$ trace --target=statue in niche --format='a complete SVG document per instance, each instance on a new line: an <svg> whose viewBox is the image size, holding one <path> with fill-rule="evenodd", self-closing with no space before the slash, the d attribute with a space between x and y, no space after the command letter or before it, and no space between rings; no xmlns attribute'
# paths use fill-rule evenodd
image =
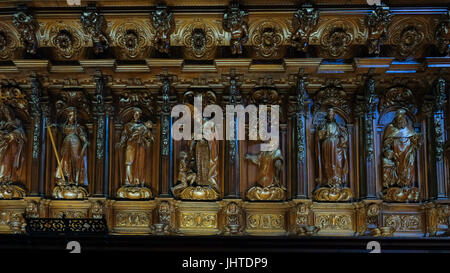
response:
<svg viewBox="0 0 450 273"><path fill-rule="evenodd" d="M345 186L348 173L348 161L347 157L348 147L348 134L346 128L336 122L334 109L330 108L327 112L326 121L319 127L317 133L319 170L319 178L315 180L318 182L319 187L314 193L315 200L320 201L349 201L352 197L352 193L350 189Z"/></svg>
<svg viewBox="0 0 450 273"><path fill-rule="evenodd" d="M57 199L82 199L87 198L88 193L85 187L88 185L87 170L87 148L89 144L86 132L83 126L79 125L77 118L77 110L73 107L68 107L65 112L66 116L66 120L62 127L64 138L59 150L59 155L60 157L55 175L57 185L53 191L53 197Z"/></svg>
<svg viewBox="0 0 450 273"><path fill-rule="evenodd" d="M202 136L197 139L193 135L192 140L187 142L188 152L184 151L180 152L180 157L178 175L178 184L171 189L174 196L183 200L215 200L219 198L219 188L217 183L219 162L217 134L212 140L207 140ZM203 132L211 130L212 134L216 134L216 128L212 119L203 119L196 122L202 122Z"/></svg>
<svg viewBox="0 0 450 273"><path fill-rule="evenodd" d="M147 199L152 197L151 190L144 185L150 181L146 181L146 171L149 165L147 158L150 156L149 151L154 138L152 131L153 126L151 121L143 122L140 120L142 112L139 108L135 108L132 113L133 115L132 120L125 125L121 135L120 141L116 146L120 148L125 146L125 180L124 185L117 192L117 198L136 199Z"/></svg>
<svg viewBox="0 0 450 273"><path fill-rule="evenodd" d="M254 164L258 166L258 176L256 185L250 188L246 193L247 199L254 201L255 200L284 200L286 196L286 189L281 184L281 178L284 159L279 148L273 146L270 151L263 151L256 155L246 154L245 158Z"/></svg>
<svg viewBox="0 0 450 273"><path fill-rule="evenodd" d="M23 198L25 195L25 191L22 186L18 184L19 172L24 160L24 153L26 138L21 121L15 117L14 113L7 105L1 104L0 109L1 118L0 125L0 199L8 199Z"/></svg>
<svg viewBox="0 0 450 273"><path fill-rule="evenodd" d="M413 128L408 123L405 110L401 109L396 111L394 119L385 129L383 139L383 157L382 161L383 175L383 186L385 189L382 194L384 200L392 202L402 202L407 201L414 202L419 201L419 192L418 188L414 186L416 152L420 144L421 135L415 132Z"/></svg>

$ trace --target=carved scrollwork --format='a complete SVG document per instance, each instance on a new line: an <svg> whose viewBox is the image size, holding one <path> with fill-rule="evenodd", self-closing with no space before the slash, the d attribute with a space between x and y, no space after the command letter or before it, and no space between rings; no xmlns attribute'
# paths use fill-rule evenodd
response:
<svg viewBox="0 0 450 273"><path fill-rule="evenodd" d="M281 96L278 92L277 89L269 87L262 87L264 88L259 88L254 91L247 99L249 104L264 105L277 105L281 104L282 100Z"/></svg>
<svg viewBox="0 0 450 273"><path fill-rule="evenodd" d="M238 54L242 54L243 49L243 45L248 39L248 13L245 11L240 9L238 2L232 2L227 12L224 13L223 18L222 24L224 29L231 34L231 38L230 43L231 51L233 55Z"/></svg>
<svg viewBox="0 0 450 273"><path fill-rule="evenodd" d="M254 30L251 30L251 42L254 48L256 53L256 57L271 58L279 57L279 48L282 44L284 40L283 31L281 27L277 23L270 21L264 21L258 25Z"/></svg>
<svg viewBox="0 0 450 273"><path fill-rule="evenodd" d="M225 223L223 233L225 235L242 235L245 233L244 230L245 226L244 221L244 213L239 203L235 202L230 202L223 208L223 212L225 216Z"/></svg>
<svg viewBox="0 0 450 273"><path fill-rule="evenodd" d="M416 231L421 229L422 221L420 216L416 215L397 215L393 214L395 215L386 215L383 220L384 220L384 225L388 227L391 227L395 229L395 231L403 232L410 231Z"/></svg>
<svg viewBox="0 0 450 273"><path fill-rule="evenodd" d="M378 55L380 54L380 48L382 44L386 41L387 37L386 38L387 29L391 21L392 15L388 7L384 6L378 6L366 17L366 22L369 29L368 34L368 42L369 54L373 54Z"/></svg>
<svg viewBox="0 0 450 273"><path fill-rule="evenodd" d="M383 112L391 107L398 107L403 108L411 113L416 113L416 106L413 93L409 88L402 86L396 86L387 90L381 98L379 106L380 108L380 112Z"/></svg>
<svg viewBox="0 0 450 273"><path fill-rule="evenodd" d="M19 43L19 42L14 34L15 30L7 25L5 24L0 24L0 59L5 59L12 58L14 54L15 50Z"/></svg>
<svg viewBox="0 0 450 273"><path fill-rule="evenodd" d="M349 96L342 87L341 83L338 81L328 81L325 86L325 87L319 90L314 97L314 101L313 112L317 112L322 106L327 107L331 107L338 108L344 112L348 114L350 111L350 98Z"/></svg>
<svg viewBox="0 0 450 273"><path fill-rule="evenodd" d="M388 32L392 34L389 39L390 44L396 46L392 48L394 48L396 57L400 59L405 59L409 57L415 57L420 56L421 53L425 44L426 43L432 41L432 34L430 37L431 31L428 22L423 20L417 19L403 19L396 22L390 25Z"/></svg>
<svg viewBox="0 0 450 273"><path fill-rule="evenodd" d="M26 13L26 12L21 11L13 15L13 23L18 31L26 49L26 52L35 55L38 47L38 41L36 36L37 28L38 30L38 25L36 21L32 15Z"/></svg>
<svg viewBox="0 0 450 273"><path fill-rule="evenodd" d="M170 12L166 6L159 6L155 11L151 13L151 19L152 25L155 30L155 35L153 41L154 45L159 52L165 53L169 53L170 41L170 36L173 32L175 28L174 14Z"/></svg>
<svg viewBox="0 0 450 273"><path fill-rule="evenodd" d="M99 14L96 8L88 8L82 12L81 17L81 21L84 31L91 36L93 46L95 54L99 54L105 52L109 46L109 42L107 37L105 33L106 27L106 21L104 18L104 16Z"/></svg>
<svg viewBox="0 0 450 273"><path fill-rule="evenodd" d="M294 15L292 21L292 26L294 30L292 35L291 40L294 46L299 50L306 52L309 45L309 39L310 35L315 29L319 20L319 11L311 7L307 8L303 8L298 10Z"/></svg>

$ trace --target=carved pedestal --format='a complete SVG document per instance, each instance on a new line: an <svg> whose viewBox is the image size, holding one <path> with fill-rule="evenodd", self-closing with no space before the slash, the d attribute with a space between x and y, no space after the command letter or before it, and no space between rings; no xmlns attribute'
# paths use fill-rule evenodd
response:
<svg viewBox="0 0 450 273"><path fill-rule="evenodd" d="M156 206L156 202L154 199L149 201L116 201L112 203L112 218L108 224L110 228L110 232L114 234L125 234L129 235L134 234L148 234L151 232L151 228L153 221L153 211Z"/></svg>
<svg viewBox="0 0 450 273"><path fill-rule="evenodd" d="M355 205L351 203L318 203L314 202L311 207L312 212L313 216L313 225L320 228L318 235L327 235L334 236L338 235L345 236L353 236L356 231L356 214Z"/></svg>
<svg viewBox="0 0 450 273"><path fill-rule="evenodd" d="M288 211L289 207L287 202L272 202L246 202L244 206L246 213L246 232L250 235L287 235L287 229Z"/></svg>
<svg viewBox="0 0 450 273"><path fill-rule="evenodd" d="M26 204L25 200L0 200L0 233L20 233L24 231L25 226L25 222L23 216L25 209Z"/></svg>
<svg viewBox="0 0 450 273"><path fill-rule="evenodd" d="M177 209L176 215L178 226L180 232L186 235L216 235L219 231L219 218L218 213L220 209L220 206L218 202L186 202L176 201L176 205Z"/></svg>
<svg viewBox="0 0 450 273"><path fill-rule="evenodd" d="M87 200L52 200L49 204L49 218L62 218L64 214L66 218L89 218L89 210L92 204Z"/></svg>
<svg viewBox="0 0 450 273"><path fill-rule="evenodd" d="M426 229L426 220L425 209L423 204L416 204L394 203L383 203L381 207L382 221L382 225L385 227L391 227L395 229L393 236L424 236Z"/></svg>

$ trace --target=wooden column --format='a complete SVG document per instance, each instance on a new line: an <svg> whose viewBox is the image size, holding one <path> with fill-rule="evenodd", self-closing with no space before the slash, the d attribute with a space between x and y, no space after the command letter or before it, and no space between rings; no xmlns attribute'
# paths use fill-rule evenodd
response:
<svg viewBox="0 0 450 273"><path fill-rule="evenodd" d="M159 182L159 197L171 197L170 188L173 185L173 144L171 132L172 121L171 114L170 91L170 80L168 76L162 76L161 79L162 83L160 104L161 136L160 163Z"/></svg>
<svg viewBox="0 0 450 273"><path fill-rule="evenodd" d="M96 153L95 157L96 161L95 166L95 182L93 195L97 197L107 197L109 192L108 188L109 182L109 159L110 155L109 134L109 119L111 112L111 97L105 88L105 79L101 74L95 75L96 89L95 96L93 101L95 106L95 117L96 123L95 122L96 142Z"/></svg>
<svg viewBox="0 0 450 273"><path fill-rule="evenodd" d="M44 187L45 163L45 133L46 135L45 126L45 117L42 112L41 104L42 94L42 86L36 74L32 74L30 79L31 87L30 106L32 122L31 126L33 131L32 136L32 145L31 178L29 193L30 196L44 196L45 192Z"/></svg>
<svg viewBox="0 0 450 273"><path fill-rule="evenodd" d="M238 120L235 112L234 117L234 131L235 139L226 141L227 145L225 150L226 154L225 158L229 159L225 161L225 170L224 193L224 198L229 199L235 199L239 198L239 180L240 182L239 169L240 160L239 153L239 142L237 138L238 134L237 129ZM232 71L229 78L230 82L228 104L235 106L240 102L240 97L238 88L237 83L237 79L233 71Z"/></svg>
<svg viewBox="0 0 450 273"><path fill-rule="evenodd" d="M444 133L445 128L444 119L444 108L445 102L446 82L444 78L440 77L435 81L433 88L433 97L428 102L428 107L426 107L427 137L429 140L429 151L428 155L430 176L428 188L429 188L429 197L433 199L448 199L444 171L444 144L445 140Z"/></svg>
<svg viewBox="0 0 450 273"><path fill-rule="evenodd" d="M306 141L305 126L306 128L305 119L305 97L307 96L307 92L305 84L305 78L303 75L299 75L297 79L296 92L296 99L295 126L291 126L295 130L294 134L294 139L293 143L295 148L294 153L295 171L293 172L295 175L295 183L292 184L293 187L292 192L292 198L301 199L308 198L307 162L306 157Z"/></svg>
<svg viewBox="0 0 450 273"><path fill-rule="evenodd" d="M375 174L376 174L374 154L374 126L373 126L377 102L377 97L375 93L375 81L371 75L366 80L364 88L364 97L362 101L362 111L359 117L360 128L359 132L360 138L360 143L359 147L361 152L359 154L360 169L359 186L360 184L359 191L360 197L366 199L376 199L376 179Z"/></svg>

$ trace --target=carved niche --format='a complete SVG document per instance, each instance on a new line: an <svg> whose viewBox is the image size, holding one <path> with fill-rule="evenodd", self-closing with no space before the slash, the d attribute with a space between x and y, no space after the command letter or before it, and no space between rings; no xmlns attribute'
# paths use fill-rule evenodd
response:
<svg viewBox="0 0 450 273"><path fill-rule="evenodd" d="M315 147L317 155L317 176L316 180L317 186L313 193L314 200L321 201L348 201L352 199L353 195L352 190L346 186L348 184L350 155L348 130L346 127L350 110L349 103L349 97L338 81L330 82L329 81L325 87L318 91L314 98L314 106L313 106L315 134Z"/></svg>
<svg viewBox="0 0 450 273"><path fill-rule="evenodd" d="M192 134L193 138L187 141L181 140L179 143L181 147L178 156L178 171L176 179L177 183L171 190L175 197L182 200L216 200L220 197L219 176L220 169L219 154L219 141L214 137L208 141L204 136L199 137ZM217 104L217 98L215 93L209 90L205 92L190 90L185 93L182 100L184 104L191 111L191 125L194 120L194 97L202 96L202 109L211 104ZM223 125L216 125L213 118L207 118L205 117L195 121L201 124L203 130L207 130L215 134L218 127Z"/></svg>
<svg viewBox="0 0 450 273"><path fill-rule="evenodd" d="M173 32L175 28L174 14L170 12L166 6L158 6L155 11L151 13L151 21L152 25L155 30L155 34L153 39L153 43L157 50L162 53L168 53L170 45L170 36Z"/></svg>
<svg viewBox="0 0 450 273"><path fill-rule="evenodd" d="M279 141L278 146L266 151L260 151L256 154L246 153L245 158L249 163L257 166L256 172L257 174L256 181L250 181L254 182L254 186L250 187L246 192L246 198L249 200L275 200L279 201L285 199L287 191L283 184L283 169L285 165L285 161L280 148L280 143ZM262 87L255 90L250 94L246 95L247 104L262 105L268 105L268 112L272 111L273 107L282 104L282 98L277 89L270 87ZM267 113L269 127L276 121L271 120L271 113ZM265 142L257 138L257 144Z"/></svg>
<svg viewBox="0 0 450 273"><path fill-rule="evenodd" d="M120 173L120 188L117 190L116 197L123 199L147 199L152 198L151 184L154 176L152 172L154 159L152 150L155 149L154 140L155 138L153 121L149 118L155 115L153 106L154 100L151 94L147 92L139 92L125 92L120 94L119 103L118 122L124 125L115 146L118 153Z"/></svg>
<svg viewBox="0 0 450 273"><path fill-rule="evenodd" d="M243 44L247 42L248 38L248 13L245 11L240 9L238 2L232 2L227 12L224 13L223 18L222 25L225 31L230 32L230 45L231 51L233 55L242 54L243 50Z"/></svg>
<svg viewBox="0 0 450 273"><path fill-rule="evenodd" d="M292 22L293 33L291 39L293 46L295 46L297 50L302 50L300 51L306 52L308 48L310 35L316 28L319 20L319 11L311 7L299 9L296 13L295 12L293 17Z"/></svg>
<svg viewBox="0 0 450 273"><path fill-rule="evenodd" d="M279 26L279 24L275 22L267 20L256 24L255 23L256 27L250 30L251 42L255 51L255 57L260 58L277 58L281 57L280 48L284 41L283 28Z"/></svg>
<svg viewBox="0 0 450 273"><path fill-rule="evenodd" d="M87 190L88 180L88 162L89 144L88 132L85 126L85 122L89 120L91 110L86 97L82 91L76 90L68 90L60 92L55 103L56 108L57 120L55 124L57 130L49 130L49 137L52 144L53 152L56 158L56 169L54 175L56 184L52 193L52 197L56 199L86 199L89 195ZM55 131L59 133L54 134Z"/></svg>
<svg viewBox="0 0 450 273"><path fill-rule="evenodd" d="M24 184L25 159L27 148L27 138L21 121L29 119L28 110L28 101L20 89L15 86L9 85L2 85L0 91L0 199L12 199L23 198L26 194Z"/></svg>
<svg viewBox="0 0 450 273"><path fill-rule="evenodd" d="M36 21L33 16L25 12L21 11L13 15L13 23L19 33L27 53L34 55L37 51L38 45L38 41L36 35L38 29L38 25Z"/></svg>
<svg viewBox="0 0 450 273"><path fill-rule="evenodd" d="M368 44L369 54L379 55L381 46L387 39L387 28L388 28L392 18L392 15L388 7L384 6L378 6L370 12L366 19L366 23L368 27Z"/></svg>
<svg viewBox="0 0 450 273"><path fill-rule="evenodd" d="M107 25L103 15L100 15L96 8L89 7L83 11L81 15L81 22L84 30L87 34L91 36L94 52L97 55L103 53L107 50L109 46L109 42L105 32Z"/></svg>

